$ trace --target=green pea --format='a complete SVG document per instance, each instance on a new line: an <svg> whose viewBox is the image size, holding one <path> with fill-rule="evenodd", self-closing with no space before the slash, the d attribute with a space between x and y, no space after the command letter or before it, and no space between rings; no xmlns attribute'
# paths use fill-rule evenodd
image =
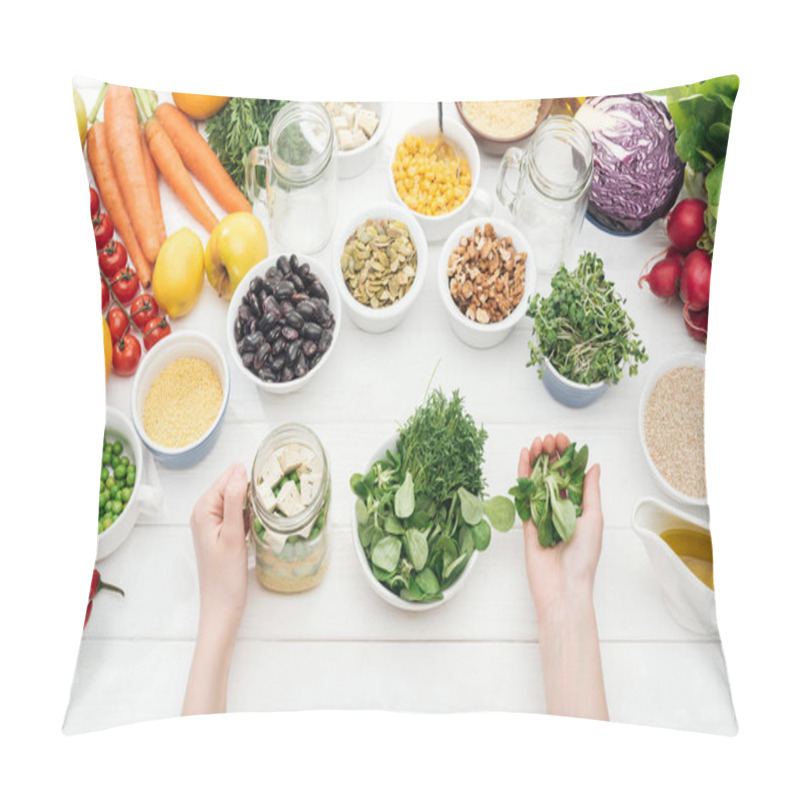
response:
<svg viewBox="0 0 800 800"><path fill-rule="evenodd" d="M128 467L130 463L130 459L126 456L122 456L120 459L120 464L126 467Z"/></svg>
<svg viewBox="0 0 800 800"><path fill-rule="evenodd" d="M120 463L114 470L114 474L115 478L119 480L125 478L127 474L127 470L126 466Z"/></svg>
<svg viewBox="0 0 800 800"><path fill-rule="evenodd" d="M109 475L105 483L106 483L106 488L111 489L116 485L116 481L113 475Z"/></svg>
<svg viewBox="0 0 800 800"><path fill-rule="evenodd" d="M117 455L113 455L111 459L111 464L112 468L116 469L119 465L120 461L119 462L119 458Z"/></svg>
<svg viewBox="0 0 800 800"><path fill-rule="evenodd" d="M110 515L106 515L103 519L103 529L106 530L112 525L114 521Z"/></svg>
<svg viewBox="0 0 800 800"><path fill-rule="evenodd" d="M114 455L118 456L122 453L123 447L120 441L115 441L112 446L112 450Z"/></svg>
<svg viewBox="0 0 800 800"><path fill-rule="evenodd" d="M104 466L101 470L101 481L105 481L108 478L109 474L109 470Z"/></svg>
<svg viewBox="0 0 800 800"><path fill-rule="evenodd" d="M101 520L98 524L98 534L102 533L104 530L105 529L102 521Z"/></svg>
<svg viewBox="0 0 800 800"><path fill-rule="evenodd" d="M123 504L118 500L114 500L111 504L111 510L114 514L118 515L122 512Z"/></svg>
<svg viewBox="0 0 800 800"><path fill-rule="evenodd" d="M110 464L112 456L112 453L110 449L104 449L102 457L102 465L106 466Z"/></svg>
<svg viewBox="0 0 800 800"><path fill-rule="evenodd" d="M120 490L120 486L118 485L112 488L109 493L110 499L114 500L118 499Z"/></svg>
<svg viewBox="0 0 800 800"><path fill-rule="evenodd" d="M122 503L127 503L130 499L132 491L128 486L120 490L120 499L124 502Z"/></svg>
<svg viewBox="0 0 800 800"><path fill-rule="evenodd" d="M130 470L127 474L125 482L128 487L134 486L136 478L135 472L131 473Z"/></svg>

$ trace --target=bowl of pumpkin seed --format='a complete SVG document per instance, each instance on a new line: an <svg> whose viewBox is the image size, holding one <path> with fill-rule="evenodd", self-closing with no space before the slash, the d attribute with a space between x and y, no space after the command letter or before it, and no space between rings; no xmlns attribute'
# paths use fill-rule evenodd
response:
<svg viewBox="0 0 800 800"><path fill-rule="evenodd" d="M343 304L355 324L361 329L371 333L383 333L397 326L404 318L421 292L425 277L428 257L427 243L421 227L411 212L396 203L384 202L363 209L348 219L340 229L335 243L333 276Z"/></svg>

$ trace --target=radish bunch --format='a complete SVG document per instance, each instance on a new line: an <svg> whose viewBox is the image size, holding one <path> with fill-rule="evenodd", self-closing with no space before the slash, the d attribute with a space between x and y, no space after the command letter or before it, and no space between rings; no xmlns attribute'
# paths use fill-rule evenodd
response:
<svg viewBox="0 0 800 800"><path fill-rule="evenodd" d="M708 313L711 271L711 259L707 251L698 248L697 244L705 230L705 219L706 203L698 199L690 198L682 201L676 205L667 217L667 232L671 245L662 256L639 281L640 288L646 282L654 294L662 298L670 298L678 294L682 301L684 322L690 335L701 342L706 340L708 325Z"/></svg>

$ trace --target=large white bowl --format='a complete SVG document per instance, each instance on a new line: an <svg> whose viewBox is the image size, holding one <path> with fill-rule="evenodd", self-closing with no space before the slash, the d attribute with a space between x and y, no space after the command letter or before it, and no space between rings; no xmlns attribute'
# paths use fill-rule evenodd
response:
<svg viewBox="0 0 800 800"><path fill-rule="evenodd" d="M527 297L535 290L536 272L529 243L521 231L515 226L501 218L485 217L468 220L454 229L445 242L440 255L436 278L441 300L444 306L451 327L458 337L468 345L475 348L491 348L502 342L525 315L527 307ZM482 324L468 319L460 310L451 296L447 271L449 258L463 236L472 234L476 226L482 228L487 222L493 226L499 238L511 236L515 251L527 253L525 287L521 300L509 316L499 322Z"/></svg>
<svg viewBox="0 0 800 800"><path fill-rule="evenodd" d="M464 202L457 208L446 214L435 216L426 215L409 209L419 222L429 241L442 241L454 227L476 213L489 214L492 208L493 199L489 193L479 188L480 170L480 154L473 138L464 126L454 120L445 118L442 127L444 136L466 159L470 167L471 179L471 190ZM393 199L408 209L397 191L392 172L392 167L397 147L408 134L431 139L439 136L438 120L432 119L419 122L408 129L392 149L387 169L389 182Z"/></svg>
<svg viewBox="0 0 800 800"><path fill-rule="evenodd" d="M98 535L97 561L104 559L117 549L126 540L133 528L140 513L155 513L161 501L161 493L159 489L144 482L144 455L140 441L132 425L122 412L111 406L107 406L104 435L122 442L123 451L136 467L136 479L128 502L119 516L111 526Z"/></svg>
<svg viewBox="0 0 800 800"><path fill-rule="evenodd" d="M335 283L343 304L357 326L370 333L382 333L396 327L406 315L422 290L427 270L428 248L423 231L412 212L404 204L385 202L368 206L354 215L341 227L334 244L332 270ZM354 298L344 281L340 261L346 242L360 224L364 223L367 219L396 219L406 224L417 253L417 272L410 289L401 299L389 307L376 309L363 305Z"/></svg>
<svg viewBox="0 0 800 800"><path fill-rule="evenodd" d="M255 265L242 279L234 292L229 305L226 326L226 334L231 356L238 370L252 383L264 391L273 394L286 394L300 389L316 376L328 360L336 344L341 324L341 301L329 270L323 267L320 261L308 255L296 254L301 263L307 263L313 273L320 281L329 295L329 306L335 320L331 345L313 369L304 376L285 383L264 381L245 367L237 350L234 332L234 327L239 307L252 279L258 275L263 278L268 269L275 265L282 254L289 258L292 253L279 253Z"/></svg>
<svg viewBox="0 0 800 800"><path fill-rule="evenodd" d="M172 333L153 346L142 361L135 375L131 398L131 417L139 438L156 459L166 467L180 469L191 467L204 458L211 450L219 437L230 394L230 375L227 363L221 348L208 337L196 331L187 330ZM183 357L196 357L205 360L215 371L220 381L223 396L219 410L212 424L203 436L195 442L182 447L165 447L154 442L145 431L142 414L148 391L162 370L175 360Z"/></svg>
<svg viewBox="0 0 800 800"><path fill-rule="evenodd" d="M477 559L479 551L475 550L456 582L444 591L442 599L437 601L426 603L408 601L393 593L376 579L367 560L366 554L358 536L358 524L355 511L355 499L353 499L352 522L352 535L357 558L368 583L376 594L392 606L408 611L416 612L427 611L442 605L456 595L463 586ZM397 443L397 435L386 440L376 451L369 461L364 472L369 471L373 464L384 457L387 450L393 449Z"/></svg>
<svg viewBox="0 0 800 800"><path fill-rule="evenodd" d="M642 447L646 459L657 482L662 490L673 499L691 506L703 506L707 504L707 498L699 498L688 495L673 487L661 474L657 468L648 450L645 434L645 413L648 399L658 379L671 370L683 366L705 368L705 359L703 354L687 352L682 354L678 354L662 362L650 374L641 394L639 410L639 434Z"/></svg>
<svg viewBox="0 0 800 800"><path fill-rule="evenodd" d="M390 104L385 102L368 102L360 104L362 108L376 112L379 119L378 127L372 137L359 147L351 150L337 150L337 171L340 178L347 179L355 177L365 172L373 163L378 152L378 147L388 128L391 114L390 109Z"/></svg>

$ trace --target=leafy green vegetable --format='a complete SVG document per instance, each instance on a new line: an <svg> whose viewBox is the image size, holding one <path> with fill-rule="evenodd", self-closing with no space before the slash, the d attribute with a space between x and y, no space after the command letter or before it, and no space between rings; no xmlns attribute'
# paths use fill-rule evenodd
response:
<svg viewBox="0 0 800 800"><path fill-rule="evenodd" d="M534 463L531 478L518 478L517 485L508 490L514 499L518 514L523 521L532 520L537 527L539 543L544 547L552 547L561 541L569 541L573 535L582 509L583 486L588 458L588 448L585 444L579 451L575 443L571 443L558 460L551 464L548 454L542 453Z"/></svg>
<svg viewBox="0 0 800 800"><path fill-rule="evenodd" d="M208 119L206 123L206 134L209 144L217 155L226 171L241 190L245 192L245 163L250 152L254 147L267 145L269 140L269 131L276 115L286 101L269 100L232 97L221 111Z"/></svg>
<svg viewBox="0 0 800 800"><path fill-rule="evenodd" d="M457 582L476 550L486 550L491 540L491 522L498 531L510 530L514 520L514 505L507 497L495 497L484 500L483 453L486 434L465 411L458 391L448 400L439 389L431 393L400 430L396 449L387 451L365 474L354 474L350 480L351 489L356 496L355 507L359 540L366 554L374 576L391 591L410 602L431 602L441 599L443 591Z"/></svg>
<svg viewBox="0 0 800 800"><path fill-rule="evenodd" d="M540 378L543 373L545 360L549 360L556 371L569 380L586 385L603 381L614 385L623 377L623 365L628 362L630 375L637 374L639 364L648 360L642 341L635 333L635 324L623 307L626 301L615 291L614 284L605 277L602 260L595 254L585 252L580 256L577 268L570 272L562 265L551 281L552 290L548 297L537 294L532 300L526 313L534 319L533 338L529 343L530 355L528 366L538 365Z"/></svg>

